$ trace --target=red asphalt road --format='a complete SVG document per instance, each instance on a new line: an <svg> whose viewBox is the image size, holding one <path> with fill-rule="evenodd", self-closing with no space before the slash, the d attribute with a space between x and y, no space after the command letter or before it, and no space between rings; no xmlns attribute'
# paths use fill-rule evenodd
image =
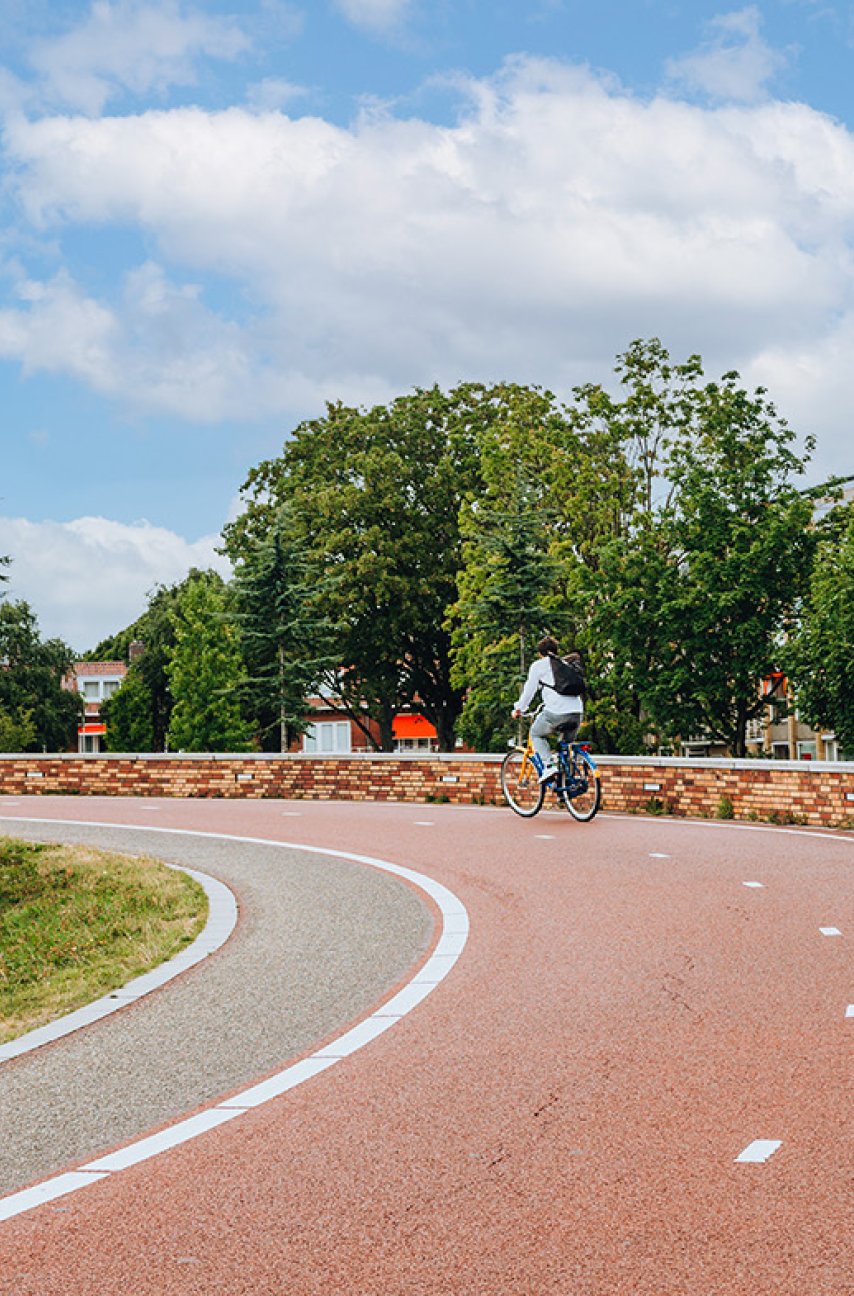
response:
<svg viewBox="0 0 854 1296"><path fill-rule="evenodd" d="M5 1296L330 1295L380 1296L843 1296L854 1292L851 1052L854 1027L845 1010L854 1000L854 837L605 815L583 826L558 813L523 822L508 811L440 806L334 803L122 801L38 798L3 808L1 813L223 831L369 853L433 875L453 890L469 909L472 935L448 980L396 1027L305 1085L201 1138L0 1226L0 1292ZM780 1148L764 1164L737 1164L735 1158L755 1139L781 1140Z"/></svg>

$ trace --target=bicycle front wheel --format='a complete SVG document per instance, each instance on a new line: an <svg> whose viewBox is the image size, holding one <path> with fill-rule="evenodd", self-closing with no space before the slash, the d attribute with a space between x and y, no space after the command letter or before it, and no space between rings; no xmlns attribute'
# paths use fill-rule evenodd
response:
<svg viewBox="0 0 854 1296"><path fill-rule="evenodd" d="M574 752L570 764L570 777L567 781L567 789L559 794L566 808L572 817L581 822L586 822L592 819L600 808L601 790L598 774L592 761L585 751Z"/></svg>
<svg viewBox="0 0 854 1296"><path fill-rule="evenodd" d="M506 800L511 809L520 816L529 817L536 815L542 806L545 794L545 788L538 780L537 772L532 762L526 756L525 750L513 749L505 755L501 768L501 787Z"/></svg>

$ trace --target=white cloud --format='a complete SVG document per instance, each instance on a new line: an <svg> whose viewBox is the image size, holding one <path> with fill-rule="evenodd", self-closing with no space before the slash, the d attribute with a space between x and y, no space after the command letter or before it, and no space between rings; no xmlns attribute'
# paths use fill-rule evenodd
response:
<svg viewBox="0 0 854 1296"><path fill-rule="evenodd" d="M353 24L373 32L384 33L398 28L411 9L411 0L334 0L335 7Z"/></svg>
<svg viewBox="0 0 854 1296"><path fill-rule="evenodd" d="M716 100L753 102L764 97L769 81L786 66L786 56L769 45L761 36L761 13L755 4L744 9L718 16L709 24L710 37L698 50L667 62L667 72L672 81L690 91L699 91Z"/></svg>
<svg viewBox="0 0 854 1296"><path fill-rule="evenodd" d="M812 340L799 339L797 343L772 345L756 354L745 374L752 382L766 387L778 406L801 435L818 434L810 477L814 480L823 480L834 474L854 475L854 440L851 411L854 406L854 377L851 360L854 350L854 307Z"/></svg>
<svg viewBox="0 0 854 1296"><path fill-rule="evenodd" d="M100 112L107 101L121 90L137 94L164 91L168 86L194 84L196 62L201 56L230 59L248 49L249 41L232 20L211 16L173 0L151 3L146 0L94 0L87 20L59 38L38 42L31 51L30 63L40 79L42 95L50 102L93 114Z"/></svg>
<svg viewBox="0 0 854 1296"><path fill-rule="evenodd" d="M192 567L212 567L228 575L228 562L213 551L219 537L205 536L192 543L172 531L141 521L130 526L101 517L82 517L69 522L39 521L5 517L0 519L2 550L14 559L8 573L7 597L25 599L35 610L43 637L59 636L82 653L135 620L147 607L147 594L159 583L170 584L182 579Z"/></svg>
<svg viewBox="0 0 854 1296"><path fill-rule="evenodd" d="M776 103L711 109L662 97L645 102L585 70L547 62L515 59L496 77L470 84L470 107L453 128L374 114L344 129L312 116L293 120L277 112L177 110L117 118L54 117L9 123L5 144L17 166L19 199L32 220L59 236L66 225L106 224L139 229L189 284L151 263L130 271L122 297L104 303L66 278L25 288L31 295L0 314L0 352L30 365L69 371L117 399L199 418L315 409L324 398L380 399L416 384L473 377L545 382L558 390L591 377L606 379L614 353L635 336L658 334L677 355L700 350L711 370L748 367L763 354L809 355L835 319L854 309L854 137L844 126L804 105ZM203 286L210 274L242 296L240 317L207 307Z"/></svg>
<svg viewBox="0 0 854 1296"><path fill-rule="evenodd" d="M247 102L252 108L262 112L281 110L298 100L306 97L310 92L308 88L286 80L277 78L266 78L249 86L247 92Z"/></svg>

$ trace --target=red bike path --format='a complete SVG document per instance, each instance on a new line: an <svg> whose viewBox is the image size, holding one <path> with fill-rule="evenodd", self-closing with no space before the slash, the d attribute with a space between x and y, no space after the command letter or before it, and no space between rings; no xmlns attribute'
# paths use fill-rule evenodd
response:
<svg viewBox="0 0 854 1296"><path fill-rule="evenodd" d="M280 1098L180 1147L0 1225L1 1296L136 1296L348 1293L399 1296L850 1296L854 1288L851 1058L854 1027L854 836L604 814L585 826L558 812L527 821L496 809L355 803L78 800L41 798L0 805L3 815L136 824L265 838L375 855L437 878L466 904L472 929L463 954L446 981L392 1030Z"/></svg>

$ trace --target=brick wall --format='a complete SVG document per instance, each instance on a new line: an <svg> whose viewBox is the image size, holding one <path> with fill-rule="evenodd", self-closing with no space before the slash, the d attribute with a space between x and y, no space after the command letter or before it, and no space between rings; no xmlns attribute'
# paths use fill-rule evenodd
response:
<svg viewBox="0 0 854 1296"><path fill-rule="evenodd" d="M21 796L46 794L136 796L426 801L446 801L462 804L501 804L499 777L501 756L352 755L339 757L208 754L135 756L105 755L0 756L0 794ZM604 810L797 823L833 827L854 827L854 763L782 762L601 757Z"/></svg>

